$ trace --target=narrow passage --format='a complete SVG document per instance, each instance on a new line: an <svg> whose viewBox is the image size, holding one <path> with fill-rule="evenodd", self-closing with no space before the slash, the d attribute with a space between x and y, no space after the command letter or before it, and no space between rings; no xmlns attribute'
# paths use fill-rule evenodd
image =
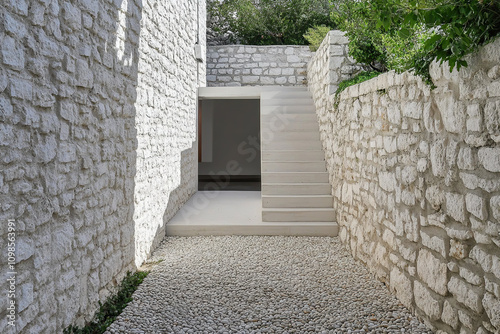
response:
<svg viewBox="0 0 500 334"><path fill-rule="evenodd" d="M167 237L149 262L159 261L134 295L133 300L106 333L433 333L415 317L390 294L382 283L378 281L360 264L355 261L337 238L301 237L250 237L229 236L225 237Z"/></svg>

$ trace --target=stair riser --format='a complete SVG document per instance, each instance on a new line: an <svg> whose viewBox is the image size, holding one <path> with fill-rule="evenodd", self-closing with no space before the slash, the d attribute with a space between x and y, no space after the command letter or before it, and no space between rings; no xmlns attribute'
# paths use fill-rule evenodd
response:
<svg viewBox="0 0 500 334"><path fill-rule="evenodd" d="M301 207L306 208L332 208L333 200L331 196L327 197L315 197L311 196L291 197L265 197L265 195L262 199L262 204L264 208L297 208Z"/></svg>
<svg viewBox="0 0 500 334"><path fill-rule="evenodd" d="M269 133L280 132L310 132L315 131L319 134L319 126L317 122L289 123L287 124L278 122L274 124L269 124L261 123L261 131Z"/></svg>
<svg viewBox="0 0 500 334"><path fill-rule="evenodd" d="M262 151L262 161L324 161L324 152L320 150L313 151L309 150L299 151L290 151Z"/></svg>
<svg viewBox="0 0 500 334"><path fill-rule="evenodd" d="M304 173L282 172L263 172L261 178L262 176L262 183L329 183L329 178L328 173Z"/></svg>
<svg viewBox="0 0 500 334"><path fill-rule="evenodd" d="M263 132L261 135L264 142L267 141L271 142L282 141L320 141L319 134L316 132L301 132L295 131L297 132L275 132L269 133Z"/></svg>
<svg viewBox="0 0 500 334"><path fill-rule="evenodd" d="M316 115L314 105L261 105L261 114L264 116L275 114L273 115L280 114L288 115L301 114L307 114Z"/></svg>
<svg viewBox="0 0 500 334"><path fill-rule="evenodd" d="M266 99L280 100L297 99L307 99L311 100L312 99L311 94L307 91L298 91L294 92L284 92L268 93L264 93Z"/></svg>
<svg viewBox="0 0 500 334"><path fill-rule="evenodd" d="M274 142L263 144L262 145L262 149L265 150L290 150L294 149L303 150L319 150L321 149L321 145L318 140L318 142L310 142L304 141L292 142L289 141L285 142Z"/></svg>
<svg viewBox="0 0 500 334"><path fill-rule="evenodd" d="M293 184L289 185L285 184L276 185L262 184L262 195L331 195L331 188L329 184L302 185L298 184Z"/></svg>
<svg viewBox="0 0 500 334"><path fill-rule="evenodd" d="M324 161L320 161L316 162L262 162L262 172L326 172L326 166Z"/></svg>
<svg viewBox="0 0 500 334"><path fill-rule="evenodd" d="M333 211L314 211L314 209L301 211L279 212L267 211L264 209L262 213L262 217L264 222L280 222L278 221L287 222L333 222L335 219L335 215Z"/></svg>
<svg viewBox="0 0 500 334"><path fill-rule="evenodd" d="M314 107L314 103L312 99L310 98L281 98L279 99L275 98L273 99L261 99L261 107L276 106L284 107L289 106L303 106Z"/></svg>
<svg viewBox="0 0 500 334"><path fill-rule="evenodd" d="M305 113L290 114L273 113L269 114L261 114L261 123L266 124L274 123L275 124L282 123L286 124L296 122L317 122L317 116L313 113L303 114Z"/></svg>

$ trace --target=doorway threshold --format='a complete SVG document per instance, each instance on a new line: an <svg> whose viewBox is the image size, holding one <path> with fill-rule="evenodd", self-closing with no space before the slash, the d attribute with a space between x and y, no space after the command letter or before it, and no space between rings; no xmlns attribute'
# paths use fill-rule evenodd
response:
<svg viewBox="0 0 500 334"><path fill-rule="evenodd" d="M274 235L289 236L338 236L338 225L334 222L262 222L262 203L260 191L200 191L195 193L168 223L166 229L166 236L196 236L219 235L265 235L270 236Z"/></svg>

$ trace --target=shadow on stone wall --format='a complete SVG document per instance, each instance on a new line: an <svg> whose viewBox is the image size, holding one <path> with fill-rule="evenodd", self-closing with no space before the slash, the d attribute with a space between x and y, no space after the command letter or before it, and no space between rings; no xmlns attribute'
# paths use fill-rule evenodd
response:
<svg viewBox="0 0 500 334"><path fill-rule="evenodd" d="M0 26L0 42L3 62L0 66L0 88L1 119L0 168L1 219L2 233L8 218L16 221L17 236L16 327L8 326L6 308L1 309L0 333L59 332L70 324L82 324L97 309L98 304L129 270L134 270L135 245L134 200L137 151L135 102L137 98L140 24L142 12L142 0L118 1L112 3L96 1L32 3L28 6L24 1L1 3L0 8L8 24ZM7 292L6 281L2 279L1 288ZM2 266L3 275L7 267Z"/></svg>

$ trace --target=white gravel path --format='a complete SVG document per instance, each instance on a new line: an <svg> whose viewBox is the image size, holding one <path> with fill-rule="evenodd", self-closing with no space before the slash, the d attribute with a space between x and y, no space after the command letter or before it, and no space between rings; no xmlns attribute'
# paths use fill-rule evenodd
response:
<svg viewBox="0 0 500 334"><path fill-rule="evenodd" d="M134 294L133 300L106 333L433 333L415 317L390 294L382 283L378 281L361 265L355 261L336 238L288 237L245 237L229 236L225 237L167 237L149 262L160 261Z"/></svg>

